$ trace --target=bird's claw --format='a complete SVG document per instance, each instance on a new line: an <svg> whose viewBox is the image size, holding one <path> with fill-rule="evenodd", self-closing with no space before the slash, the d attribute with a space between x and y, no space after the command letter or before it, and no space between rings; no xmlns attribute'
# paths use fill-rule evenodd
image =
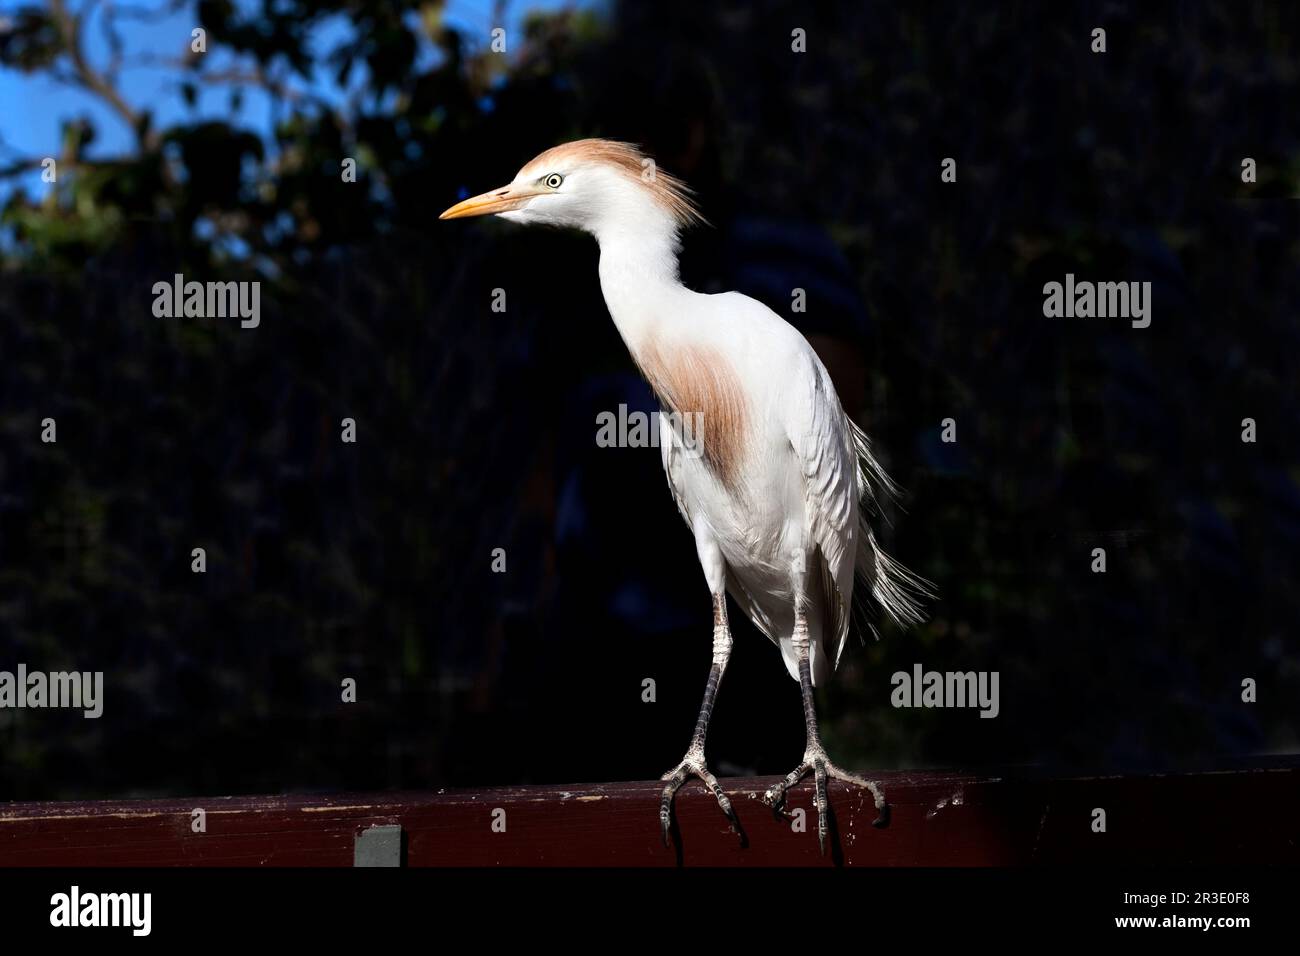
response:
<svg viewBox="0 0 1300 956"><path fill-rule="evenodd" d="M713 793L734 832L744 841L744 834L731 802L713 774L708 770L702 753L689 752L678 765L661 776L666 783L661 795L660 815L661 833L665 847L671 847L671 831L673 816L673 803L676 792L690 777L696 777Z"/></svg>
<svg viewBox="0 0 1300 956"><path fill-rule="evenodd" d="M877 784L839 768L829 761L822 750L809 750L802 763L781 782L768 789L761 800L773 810L778 819L783 816L786 799L789 789L797 784L806 774L813 773L815 783L814 804L818 814L818 837L821 854L825 856L831 815L828 795L828 779L833 778L866 788L872 793L878 815L872 824L875 828L887 827L890 819L890 807Z"/></svg>
<svg viewBox="0 0 1300 956"><path fill-rule="evenodd" d="M783 813L786 796L786 791L784 785L774 785L765 792L762 798L762 802L773 810L774 816L781 817Z"/></svg>

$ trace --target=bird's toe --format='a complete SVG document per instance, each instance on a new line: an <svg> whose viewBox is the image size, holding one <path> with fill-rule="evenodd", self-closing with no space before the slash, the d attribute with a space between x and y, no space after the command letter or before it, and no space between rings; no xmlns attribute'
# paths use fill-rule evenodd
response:
<svg viewBox="0 0 1300 956"><path fill-rule="evenodd" d="M687 754L680 764L660 779L667 781L661 793L660 820L665 846L671 846L670 834L672 823L675 794L690 777L698 778L714 796L727 819L731 828L741 839L744 846L745 836L732 803L715 776L709 771L702 755L693 752Z"/></svg>

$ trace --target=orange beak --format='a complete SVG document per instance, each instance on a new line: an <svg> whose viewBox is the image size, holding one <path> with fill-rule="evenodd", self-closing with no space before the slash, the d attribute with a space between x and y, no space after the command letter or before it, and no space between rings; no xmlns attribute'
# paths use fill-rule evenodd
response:
<svg viewBox="0 0 1300 956"><path fill-rule="evenodd" d="M452 206L438 217L442 220L501 213L519 208L534 196L541 194L542 190L532 189L525 187L516 188L511 186L505 186L464 200Z"/></svg>

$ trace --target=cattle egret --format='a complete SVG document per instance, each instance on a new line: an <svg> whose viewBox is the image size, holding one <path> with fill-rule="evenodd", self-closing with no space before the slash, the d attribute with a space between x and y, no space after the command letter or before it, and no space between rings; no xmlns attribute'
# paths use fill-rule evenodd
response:
<svg viewBox="0 0 1300 956"><path fill-rule="evenodd" d="M576 228L593 234L599 245L599 277L607 307L632 358L659 398L662 463L679 510L693 533L697 555L712 596L713 626L712 664L693 737L682 761L665 775L659 818L665 845L669 844L674 794L688 778L697 777L711 790L734 830L743 837L732 803L706 765L704 739L732 645L727 616L727 593L775 645L801 689L807 741L801 763L763 798L780 815L789 789L810 773L814 775L819 842L824 855L828 832L827 778L836 778L870 789L883 826L889 808L879 787L832 764L819 738L813 690L828 678L845 648L857 584L859 609L869 599L899 624L918 623L929 586L882 551L872 526L880 498L897 490L872 454L867 437L845 414L824 364L799 332L763 304L740 293L700 294L681 285L678 274L679 232L701 219L684 184L654 167L635 146L591 138L550 148L525 165L508 185L455 204L440 219L493 214L515 222ZM687 434L684 424L701 422L702 435Z"/></svg>

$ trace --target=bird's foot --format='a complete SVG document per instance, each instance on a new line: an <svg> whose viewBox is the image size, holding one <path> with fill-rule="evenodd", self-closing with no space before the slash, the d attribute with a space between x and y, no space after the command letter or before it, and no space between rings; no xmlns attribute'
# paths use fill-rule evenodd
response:
<svg viewBox="0 0 1300 956"><path fill-rule="evenodd" d="M822 747L808 747L801 764L781 782L767 789L762 801L772 808L775 814L780 816L784 807L788 790L811 772L815 780L815 804L818 815L818 835L821 854L825 856L829 825L830 812L827 790L828 778L835 778L867 789L872 793L878 814L872 825L876 827L887 827L890 814L888 804L880 787L873 782L839 768L830 761Z"/></svg>
<svg viewBox="0 0 1300 956"><path fill-rule="evenodd" d="M702 750L692 748L676 767L670 770L661 777L666 783L661 795L660 818L662 835L665 847L671 846L670 833L673 816L673 803L676 792L690 777L697 777L713 793L733 830L743 841L744 837L739 821L730 800L712 773L708 770Z"/></svg>

